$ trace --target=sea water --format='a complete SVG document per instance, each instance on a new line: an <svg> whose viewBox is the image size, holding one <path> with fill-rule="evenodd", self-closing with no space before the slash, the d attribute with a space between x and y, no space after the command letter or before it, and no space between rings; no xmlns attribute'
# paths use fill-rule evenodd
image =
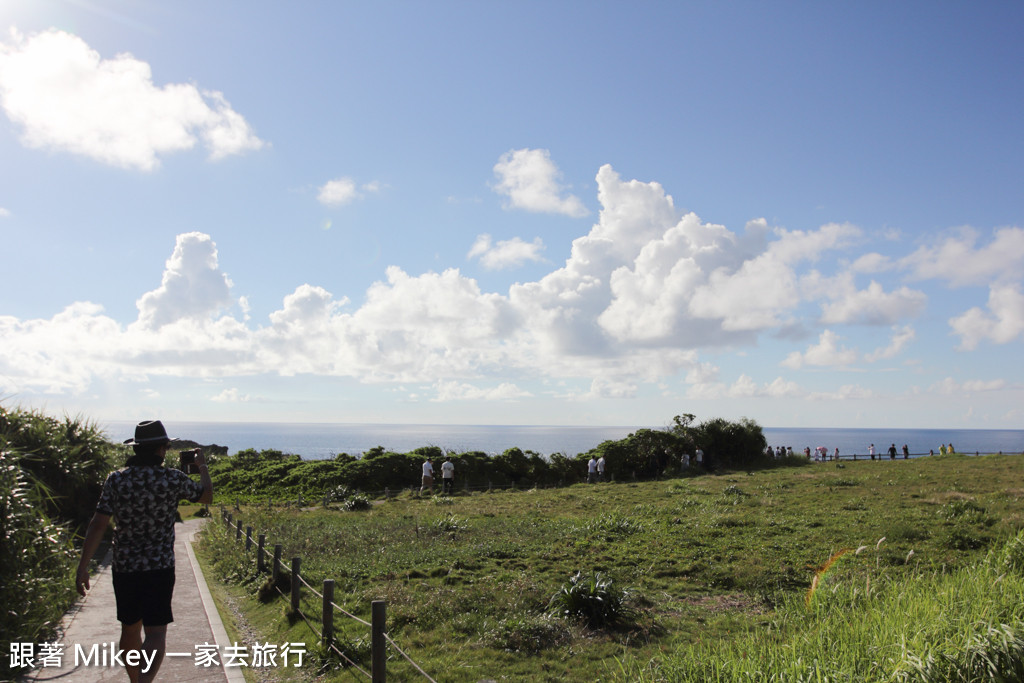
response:
<svg viewBox="0 0 1024 683"><path fill-rule="evenodd" d="M378 446L390 451L407 452L423 446L435 446L455 452L480 451L493 455L514 447L546 455L561 453L570 456L587 452L604 441L623 439L641 426L552 426L281 423L201 422L167 422L166 426L171 436L207 444L226 446L232 454L248 448L259 450L272 449L299 455L306 459L327 459L341 453L358 455ZM895 445L901 456L904 443L913 456L927 455L931 451L939 453L940 446L952 443L959 453L1024 453L1024 430L893 429L835 428L766 428L762 429L769 446L791 447L797 453L823 446L831 453L838 447L843 457L867 455L869 445L874 444L876 452L884 456L891 443ZM101 425L111 440L120 441L133 436L134 423L108 422ZM665 429L664 424L650 428Z"/></svg>

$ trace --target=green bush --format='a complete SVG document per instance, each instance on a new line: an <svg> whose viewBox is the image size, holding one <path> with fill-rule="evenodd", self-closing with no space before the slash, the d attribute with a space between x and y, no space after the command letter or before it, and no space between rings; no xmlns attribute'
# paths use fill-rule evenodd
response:
<svg viewBox="0 0 1024 683"><path fill-rule="evenodd" d="M597 627L614 624L623 620L629 613L626 603L628 592L614 586L612 580L603 576L600 572L584 574L580 570L554 594L548 604L549 612L569 619L578 620L591 627Z"/></svg>
<svg viewBox="0 0 1024 683"><path fill-rule="evenodd" d="M21 408L10 409L0 406L0 606L0 651L8 653L10 641L39 642L52 635L62 615L75 599L72 577L75 566L76 554L71 540L75 531L83 529L92 515L105 477L115 463L124 459L124 449L109 443L94 424L67 417L59 419ZM8 672L9 660L5 656L0 672Z"/></svg>

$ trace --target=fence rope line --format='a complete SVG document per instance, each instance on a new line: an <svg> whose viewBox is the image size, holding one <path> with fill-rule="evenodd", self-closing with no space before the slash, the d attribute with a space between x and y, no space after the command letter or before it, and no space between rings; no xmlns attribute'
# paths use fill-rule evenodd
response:
<svg viewBox="0 0 1024 683"><path fill-rule="evenodd" d="M436 683L436 681L431 677L415 662L402 650L389 634L385 632L383 635L388 642L393 646L395 650L405 658L416 670L432 683Z"/></svg>
<svg viewBox="0 0 1024 683"><path fill-rule="evenodd" d="M372 675L359 666L359 665L348 657L332 643L328 647L335 652L341 657L347 661L350 665L361 673L372 680Z"/></svg>
<svg viewBox="0 0 1024 683"><path fill-rule="evenodd" d="M330 604L335 608L350 618L358 622L367 627L372 627L372 624L352 614L347 611L342 607L336 603L332 601Z"/></svg>
<svg viewBox="0 0 1024 683"><path fill-rule="evenodd" d="M428 673L409 656L387 632L383 632L383 637L411 666L431 683L438 683ZM367 672L331 642L327 644L329 650L333 651L358 671L372 680L372 675ZM333 601L330 601L330 605L346 616L363 625L372 628L372 624L352 614ZM296 614L303 619L307 627L323 642L323 633L317 630L300 608L295 610ZM324 596L305 580L300 571L298 575L299 582L315 595L323 601ZM231 530L241 528L233 525L228 519L222 506L222 517L227 525L226 533L230 534ZM290 599L290 595L285 594L276 583L272 586L283 599ZM274 555L265 547L261 550L266 556L270 557L272 565ZM251 540L251 533L247 532L247 537ZM259 547L255 547L256 552L260 551ZM240 525L241 521L236 521Z"/></svg>
<svg viewBox="0 0 1024 683"><path fill-rule="evenodd" d="M333 644L335 643L330 643L327 647L336 653L354 668L367 677L372 679L372 675L366 671ZM323 634L316 630L300 609L296 611L303 619L309 628L323 641ZM283 599L289 597L275 585L274 587Z"/></svg>

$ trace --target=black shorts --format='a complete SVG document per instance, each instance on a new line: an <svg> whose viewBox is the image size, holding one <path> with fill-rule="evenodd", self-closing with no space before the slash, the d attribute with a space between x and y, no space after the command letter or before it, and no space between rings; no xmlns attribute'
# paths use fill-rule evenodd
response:
<svg viewBox="0 0 1024 683"><path fill-rule="evenodd" d="M112 581L116 599L117 619L124 624L134 624L141 619L144 626L161 626L173 622L171 603L175 579L175 569L171 568L134 572L112 572Z"/></svg>

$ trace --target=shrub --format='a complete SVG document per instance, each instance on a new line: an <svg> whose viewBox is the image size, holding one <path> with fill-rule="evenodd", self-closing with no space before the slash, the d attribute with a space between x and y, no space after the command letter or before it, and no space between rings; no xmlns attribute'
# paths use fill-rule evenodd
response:
<svg viewBox="0 0 1024 683"><path fill-rule="evenodd" d="M371 502L365 495L355 495L350 497L345 501L343 506L346 511L363 511L371 509Z"/></svg>
<svg viewBox="0 0 1024 683"><path fill-rule="evenodd" d="M589 627L596 627L617 623L625 618L629 612L626 603L628 591L615 587L612 580L603 576L600 572L584 574L580 570L554 594L548 604L549 612L570 619L580 620Z"/></svg>

